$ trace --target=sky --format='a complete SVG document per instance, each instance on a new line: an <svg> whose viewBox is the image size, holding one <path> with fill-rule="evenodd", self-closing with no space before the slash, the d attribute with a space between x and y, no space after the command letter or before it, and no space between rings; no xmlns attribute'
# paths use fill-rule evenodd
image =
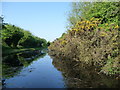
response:
<svg viewBox="0 0 120 90"><path fill-rule="evenodd" d="M60 37L65 31L67 31L66 27L67 23L68 12L70 11L71 6L71 2L2 2L2 14L4 17L4 22L7 23L13 24L24 29L29 31L34 35L39 37L42 38L46 39L47 41L51 41L55 40L55 39Z"/></svg>

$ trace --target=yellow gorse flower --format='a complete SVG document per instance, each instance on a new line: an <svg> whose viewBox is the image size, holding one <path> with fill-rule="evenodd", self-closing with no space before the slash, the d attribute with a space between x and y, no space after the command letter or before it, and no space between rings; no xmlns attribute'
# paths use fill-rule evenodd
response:
<svg viewBox="0 0 120 90"><path fill-rule="evenodd" d="M71 33L79 32L80 31L81 32L85 30L85 31L88 30L94 30L92 28L96 27L98 25L99 21L98 22L95 18L91 18L92 21L85 20L83 21L78 21L72 29L68 31ZM73 31L75 32L72 32Z"/></svg>
<svg viewBox="0 0 120 90"><path fill-rule="evenodd" d="M90 19L91 20L95 19L94 18L94 17Z"/></svg>
<svg viewBox="0 0 120 90"><path fill-rule="evenodd" d="M62 45L67 43L64 39L61 43Z"/></svg>
<svg viewBox="0 0 120 90"><path fill-rule="evenodd" d="M116 27L115 25L115 28L119 28L118 24Z"/></svg>

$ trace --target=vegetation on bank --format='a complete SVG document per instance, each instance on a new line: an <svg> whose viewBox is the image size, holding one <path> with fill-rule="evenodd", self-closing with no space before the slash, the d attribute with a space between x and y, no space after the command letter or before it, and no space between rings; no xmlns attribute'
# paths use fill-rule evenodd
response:
<svg viewBox="0 0 120 90"><path fill-rule="evenodd" d="M45 40L46 39L40 38L31 34L30 32L23 29L14 25L9 24L5 23L3 23L2 26L1 34L2 46L2 51L3 55L14 53L28 50L33 50L42 48L46 48L50 43Z"/></svg>
<svg viewBox="0 0 120 90"><path fill-rule="evenodd" d="M17 49L9 48L4 48L2 49L3 53L2 51L2 56L10 55L11 54L23 52L30 51L38 50L42 50L44 48L15 48Z"/></svg>
<svg viewBox="0 0 120 90"><path fill-rule="evenodd" d="M120 55L119 51L120 47L120 41L119 43L120 38L119 33L120 35L119 21L119 17L118 19L119 13L119 9L120 5L119 2L77 2L73 3L73 8L68 19L69 20L68 31L65 33L59 38L52 42L50 46L49 45L50 54L56 57L61 59L66 60L69 62L75 62L82 63L83 68L84 67L88 67L95 66L95 69L96 71L104 73L108 75L119 75L120 73Z"/></svg>

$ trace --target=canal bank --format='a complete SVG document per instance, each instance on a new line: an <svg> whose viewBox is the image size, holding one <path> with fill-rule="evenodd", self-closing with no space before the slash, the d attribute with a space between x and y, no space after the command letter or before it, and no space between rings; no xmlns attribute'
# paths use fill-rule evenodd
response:
<svg viewBox="0 0 120 90"><path fill-rule="evenodd" d="M2 48L2 56L4 56L17 53L29 51L40 50L44 49L42 48L20 48L16 49L8 48L4 49L6 48Z"/></svg>

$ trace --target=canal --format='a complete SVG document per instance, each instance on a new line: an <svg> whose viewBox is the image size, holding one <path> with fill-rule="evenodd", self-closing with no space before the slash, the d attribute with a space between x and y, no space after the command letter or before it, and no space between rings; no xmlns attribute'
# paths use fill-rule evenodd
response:
<svg viewBox="0 0 120 90"><path fill-rule="evenodd" d="M114 79L113 77L109 77L104 75L99 75L95 73L97 72L92 71L92 68L88 69L81 68L79 67L80 65L77 66L76 63L72 62L73 63L66 61L68 60L59 60L51 55L50 57L46 51L47 50L39 51L41 50L38 50L30 52L29 51L21 53L18 53L6 56L3 57L2 68L2 84L3 88L114 88L119 87L119 83L118 80Z"/></svg>
<svg viewBox="0 0 120 90"><path fill-rule="evenodd" d="M23 53L19 53L12 55L7 56L3 58L3 87L6 88L64 88L65 86L64 79L60 71L57 70L52 64L52 60L48 54L46 53L42 53L41 51L37 51L38 53L34 55L30 55L36 52L31 53L29 52Z"/></svg>

